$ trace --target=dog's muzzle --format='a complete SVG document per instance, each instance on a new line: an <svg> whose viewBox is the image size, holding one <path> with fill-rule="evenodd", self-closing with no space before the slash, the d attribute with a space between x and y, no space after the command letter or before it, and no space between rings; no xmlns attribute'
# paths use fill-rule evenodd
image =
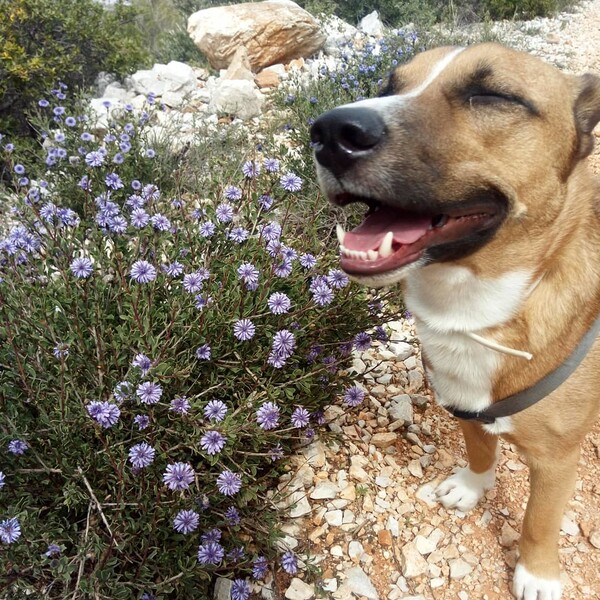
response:
<svg viewBox="0 0 600 600"><path fill-rule="evenodd" d="M369 108L354 106L344 106L329 111L320 116L312 126L310 134L318 163L333 173L338 178L351 168L357 160L365 158L374 152L386 136L386 128L383 120L378 113Z"/></svg>

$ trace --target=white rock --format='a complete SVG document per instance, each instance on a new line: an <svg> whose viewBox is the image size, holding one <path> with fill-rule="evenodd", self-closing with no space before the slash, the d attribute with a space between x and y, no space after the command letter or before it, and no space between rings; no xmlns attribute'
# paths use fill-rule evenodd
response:
<svg viewBox="0 0 600 600"><path fill-rule="evenodd" d="M413 424L413 407L411 397L407 394L402 394L393 397L390 404L387 408L388 414L394 421L401 420L407 425Z"/></svg>
<svg viewBox="0 0 600 600"><path fill-rule="evenodd" d="M338 486L334 483L327 480L319 481L313 490L310 494L310 499L334 499L339 494L340 490Z"/></svg>
<svg viewBox="0 0 600 600"><path fill-rule="evenodd" d="M519 533L505 520L501 528L500 543L501 545L508 548L512 546L520 537Z"/></svg>
<svg viewBox="0 0 600 600"><path fill-rule="evenodd" d="M291 518L295 518L303 516L310 513L312 509L304 491L295 491L290 494L289 499L286 499L285 503L288 507L291 506L289 514Z"/></svg>
<svg viewBox="0 0 600 600"><path fill-rule="evenodd" d="M471 565L462 559L458 558L449 561L450 571L450 578L454 580L458 580L463 578L471 573L473 569Z"/></svg>
<svg viewBox="0 0 600 600"><path fill-rule="evenodd" d="M381 37L384 31L384 27L380 19L377 11L373 11L362 19L358 26L358 30L362 31L368 35L375 37Z"/></svg>
<svg viewBox="0 0 600 600"><path fill-rule="evenodd" d="M329 579L324 579L322 580L322 584L321 586L324 591L335 592L338 588L338 582L336 578L327 578Z"/></svg>
<svg viewBox="0 0 600 600"><path fill-rule="evenodd" d="M342 510L335 510L325 513L324 518L329 525L338 527L342 525L343 521L343 514Z"/></svg>
<svg viewBox="0 0 600 600"><path fill-rule="evenodd" d="M289 600L309 600L314 597L314 587L306 583L298 578L293 578L285 594L285 598Z"/></svg>
<svg viewBox="0 0 600 600"><path fill-rule="evenodd" d="M402 574L407 579L418 577L426 573L428 568L428 564L419 551L414 543L410 542L402 547L401 552Z"/></svg>
<svg viewBox="0 0 600 600"><path fill-rule="evenodd" d="M572 520L566 515L563 515L561 526L561 531L568 535L573 536L579 535L579 526Z"/></svg>
<svg viewBox="0 0 600 600"><path fill-rule="evenodd" d="M348 554L351 560L359 562L364 553L364 549L361 543L354 540L349 542L348 549Z"/></svg>
<svg viewBox="0 0 600 600"><path fill-rule="evenodd" d="M423 477L423 473L421 464L419 460L418 459L414 459L409 462L407 466L408 471L414 476L418 478L422 478Z"/></svg>
<svg viewBox="0 0 600 600"><path fill-rule="evenodd" d="M338 598L341 600L349 600L351 593L359 597L363 596L370 600L379 600L378 594L370 579L360 567L356 566L351 568L345 572L346 578L342 585L334 594L334 598Z"/></svg>
<svg viewBox="0 0 600 600"><path fill-rule="evenodd" d="M414 540L415 546L421 555L428 555L436 549L436 544L429 539L421 535L417 535Z"/></svg>
<svg viewBox="0 0 600 600"><path fill-rule="evenodd" d="M325 466L326 460L325 449L323 444L319 439L314 441L301 449L302 454L306 459L309 465L318 468Z"/></svg>
<svg viewBox="0 0 600 600"><path fill-rule="evenodd" d="M339 545L335 545L331 547L329 551L332 556L341 557L344 555L343 550L341 546Z"/></svg>
<svg viewBox="0 0 600 600"><path fill-rule="evenodd" d="M214 593L214 600L230 600L231 596L231 590L233 583L233 581L229 579L221 577L218 577L215 584Z"/></svg>
<svg viewBox="0 0 600 600"><path fill-rule="evenodd" d="M390 532L393 537L399 537L400 535L399 521L394 517L390 515L388 518L387 522L386 527Z"/></svg>
<svg viewBox="0 0 600 600"><path fill-rule="evenodd" d="M254 82L243 80L222 80L214 87L209 105L209 110L217 114L230 114L243 120L247 120L260 115L265 98L260 92Z"/></svg>
<svg viewBox="0 0 600 600"><path fill-rule="evenodd" d="M398 360L403 361L412 355L414 351L414 347L412 345L405 342L395 342L390 344L390 350L395 353Z"/></svg>

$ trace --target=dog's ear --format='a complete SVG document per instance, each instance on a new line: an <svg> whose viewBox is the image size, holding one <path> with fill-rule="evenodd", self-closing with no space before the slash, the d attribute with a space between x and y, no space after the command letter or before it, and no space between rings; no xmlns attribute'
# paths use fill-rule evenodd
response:
<svg viewBox="0 0 600 600"><path fill-rule="evenodd" d="M592 131L600 120L600 77L587 73L578 78L579 90L574 107L575 118L580 138L579 145L579 157L583 158L590 154L593 148L593 138Z"/></svg>

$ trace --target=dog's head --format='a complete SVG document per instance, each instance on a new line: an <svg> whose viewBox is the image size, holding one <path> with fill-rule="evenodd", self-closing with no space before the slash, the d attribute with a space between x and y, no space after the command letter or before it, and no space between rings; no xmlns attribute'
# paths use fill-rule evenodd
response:
<svg viewBox="0 0 600 600"><path fill-rule="evenodd" d="M594 76L572 77L527 54L513 51L496 44L484 44L463 48L440 48L424 52L392 73L381 96L336 108L320 116L311 129L319 181L330 201L341 206L356 202L364 203L370 208L362 224L348 233L338 228L342 268L358 280L373 286L386 285L402 279L410 268L450 261L466 264L476 256L485 261L510 260L508 249L519 234L534 241L548 236L548 227L562 211L570 177L577 165L592 149L592 130L600 119L600 79Z"/></svg>

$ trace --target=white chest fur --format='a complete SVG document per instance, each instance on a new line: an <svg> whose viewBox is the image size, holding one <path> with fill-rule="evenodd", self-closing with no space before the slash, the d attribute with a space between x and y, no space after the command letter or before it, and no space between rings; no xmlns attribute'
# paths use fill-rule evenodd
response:
<svg viewBox="0 0 600 600"><path fill-rule="evenodd" d="M439 403L468 411L479 411L490 405L493 378L503 359L503 355L478 343L465 335L466 332L481 334L485 329L503 324L514 315L530 289L531 273L523 271L509 272L496 279L479 279L468 268L437 264L413 271L406 279L404 299L407 307L415 316L418 332L430 365L428 377L435 391Z"/></svg>

